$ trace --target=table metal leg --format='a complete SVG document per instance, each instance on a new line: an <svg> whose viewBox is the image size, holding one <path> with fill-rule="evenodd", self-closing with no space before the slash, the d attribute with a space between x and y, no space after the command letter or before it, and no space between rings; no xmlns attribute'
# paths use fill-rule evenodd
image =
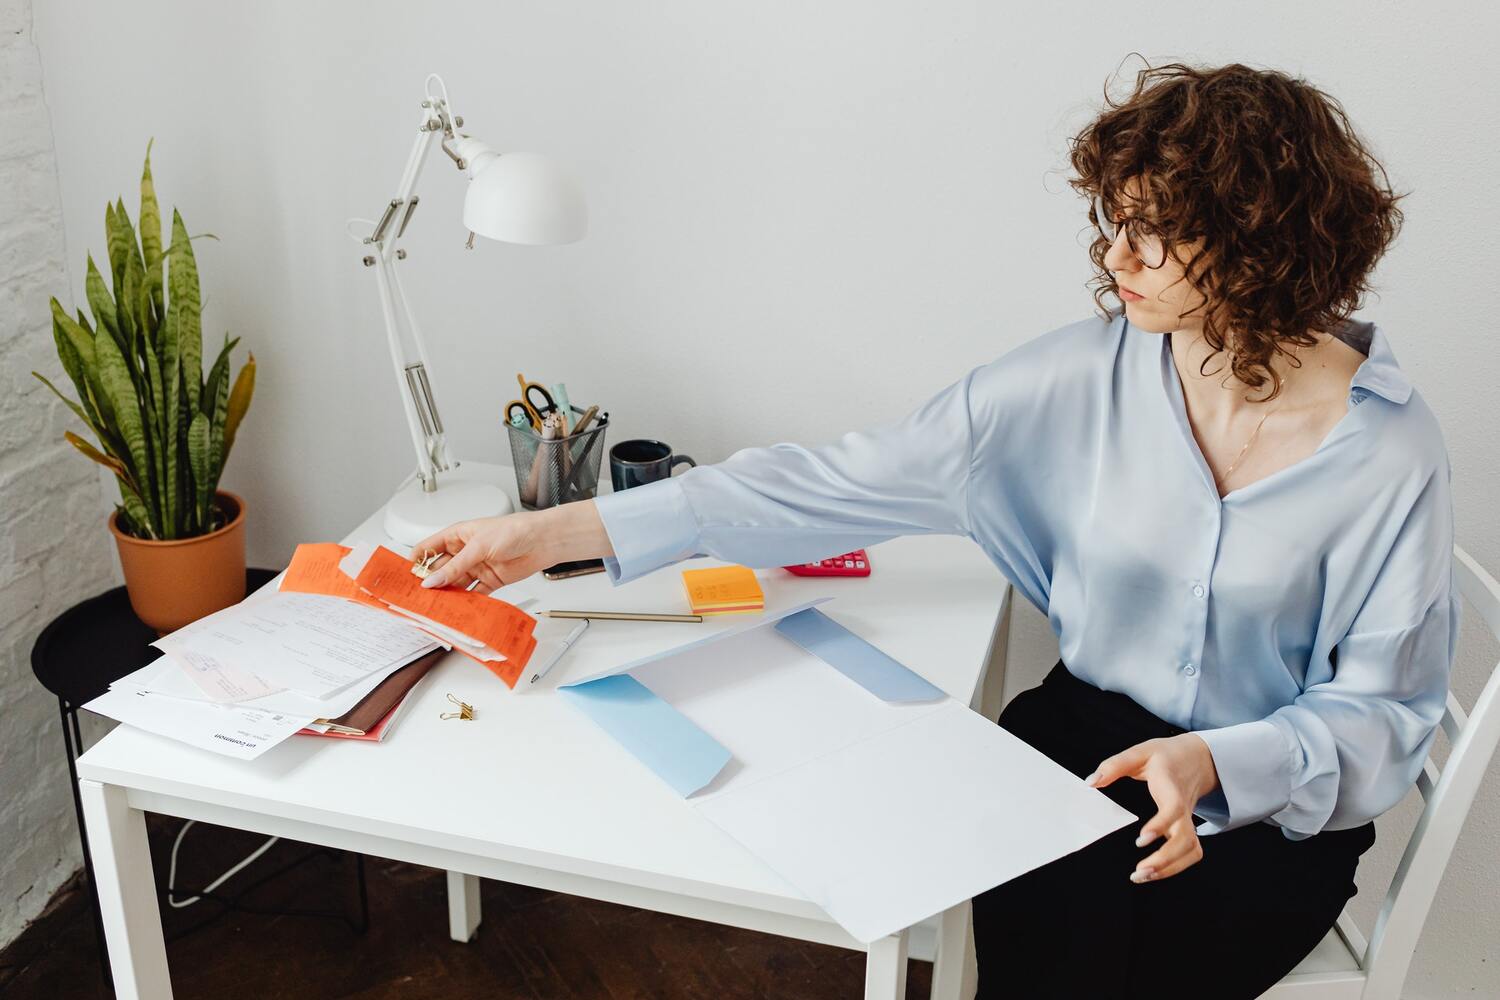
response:
<svg viewBox="0 0 1500 1000"><path fill-rule="evenodd" d="M112 983L108 969L108 952L104 936L92 860L88 848L87 835L76 767L76 758L84 751L77 711L70 708L65 699L59 698L59 707L71 788L74 800L80 844L84 863L86 896L95 933L100 975L107 993L113 994Z"/></svg>
<svg viewBox="0 0 1500 1000"><path fill-rule="evenodd" d="M480 879L476 876L450 870L446 872L449 909L450 933L452 940L462 943L470 941L476 932L481 919Z"/></svg>
<svg viewBox="0 0 1500 1000"><path fill-rule="evenodd" d="M908 946L908 931L904 929L898 933L871 943L868 948L864 994L865 1000L904 1000L906 993Z"/></svg>
<svg viewBox="0 0 1500 1000"><path fill-rule="evenodd" d="M78 782L89 833L88 842L98 880L97 889L116 993L123 1000L171 1000L171 988L161 921L143 812L129 807L124 789L90 780Z"/></svg>

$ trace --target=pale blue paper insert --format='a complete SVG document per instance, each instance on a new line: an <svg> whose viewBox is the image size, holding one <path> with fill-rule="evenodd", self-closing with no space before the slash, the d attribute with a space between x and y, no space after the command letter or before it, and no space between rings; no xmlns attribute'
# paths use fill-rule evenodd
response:
<svg viewBox="0 0 1500 1000"><path fill-rule="evenodd" d="M781 619L775 623L776 630L808 652L823 660L874 695L888 702L916 702L944 698L944 692L870 643L831 619L814 607Z"/></svg>
<svg viewBox="0 0 1500 1000"><path fill-rule="evenodd" d="M559 688L558 693L571 701L607 733L685 798L712 782L732 756L729 751L633 677L626 674L616 674L578 685Z"/></svg>

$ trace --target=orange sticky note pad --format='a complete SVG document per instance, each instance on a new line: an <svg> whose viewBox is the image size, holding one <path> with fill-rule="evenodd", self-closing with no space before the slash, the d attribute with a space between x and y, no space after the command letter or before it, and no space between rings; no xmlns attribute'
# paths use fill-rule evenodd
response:
<svg viewBox="0 0 1500 1000"><path fill-rule="evenodd" d="M683 570L682 574L692 612L696 614L716 614L764 610L764 597L759 582L752 570L742 565L712 568Z"/></svg>

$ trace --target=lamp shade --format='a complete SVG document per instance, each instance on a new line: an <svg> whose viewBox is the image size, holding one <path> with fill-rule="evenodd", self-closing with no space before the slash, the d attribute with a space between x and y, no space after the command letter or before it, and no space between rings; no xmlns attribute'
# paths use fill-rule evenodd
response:
<svg viewBox="0 0 1500 1000"><path fill-rule="evenodd" d="M471 179L464 203L463 220L467 229L486 238L517 244L536 245L564 244L580 240L587 231L587 209L581 186L545 155L526 152L497 153L470 139L460 147L466 156Z"/></svg>

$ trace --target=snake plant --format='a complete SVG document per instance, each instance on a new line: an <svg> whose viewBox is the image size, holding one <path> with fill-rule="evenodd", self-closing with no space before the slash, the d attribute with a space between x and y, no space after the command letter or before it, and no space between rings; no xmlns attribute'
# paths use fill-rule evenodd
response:
<svg viewBox="0 0 1500 1000"><path fill-rule="evenodd" d="M121 496L118 524L123 532L144 539L171 540L203 535L222 526L225 516L214 499L221 472L253 393L255 374L253 353L230 384L230 353L239 341L227 335L205 378L203 371L199 277L191 242L180 214L174 208L169 244L163 249L161 218L152 180L149 142L140 187L139 229L134 227L122 199L106 206L105 219L110 285L89 255L84 286L93 322L80 309L71 317L54 296L51 301L54 338L60 363L76 389L78 401L68 398L40 373L32 373L58 395L95 435L97 448L70 430L63 436L79 452L115 473Z"/></svg>

